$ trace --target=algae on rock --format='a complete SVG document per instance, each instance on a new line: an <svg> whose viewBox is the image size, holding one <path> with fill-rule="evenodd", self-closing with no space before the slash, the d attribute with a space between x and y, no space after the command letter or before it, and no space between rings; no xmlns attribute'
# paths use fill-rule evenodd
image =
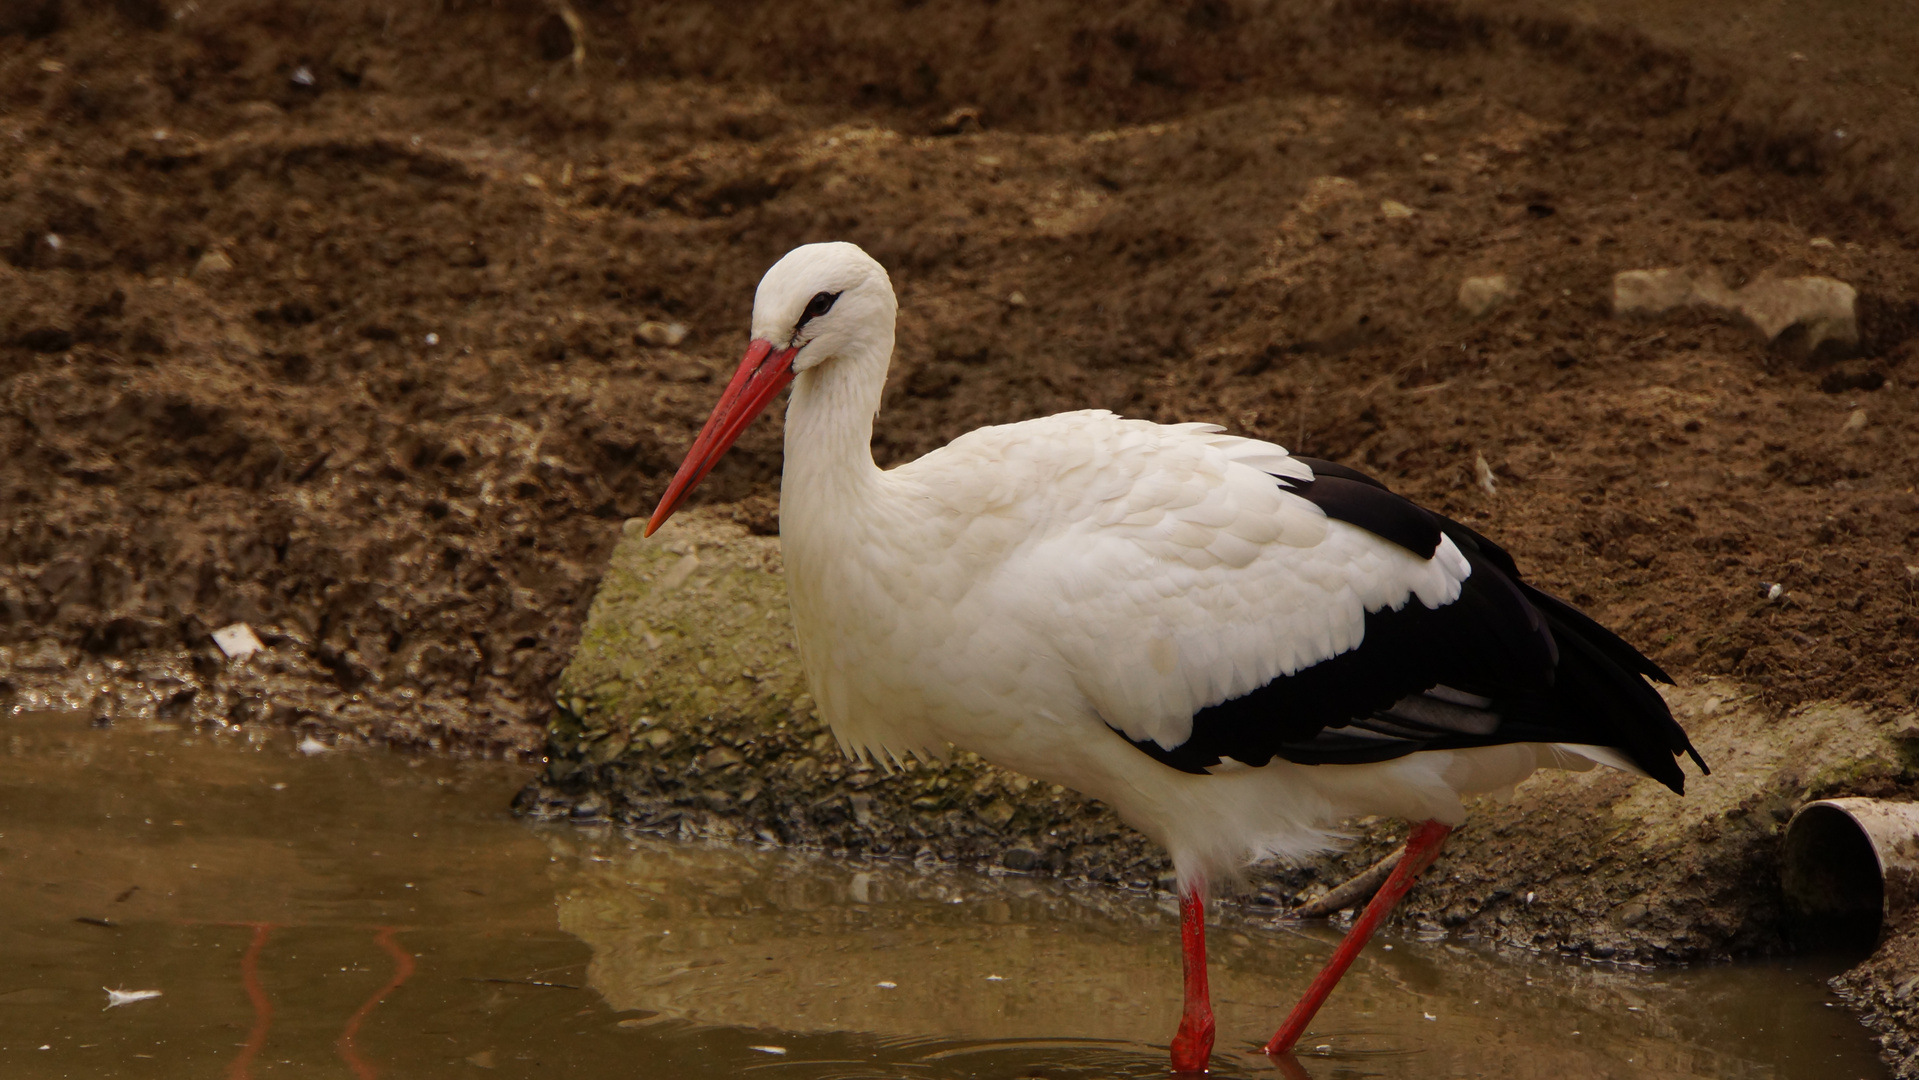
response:
<svg viewBox="0 0 1919 1080"><path fill-rule="evenodd" d="M592 606L579 648L561 677L558 698L562 721L554 727L554 741L568 760L603 765L623 758L636 741L655 753L667 751L684 737L697 738L714 725L750 724L777 732L796 714L811 715L792 638L776 540L731 532L710 515L683 514L669 534L651 542L640 539L640 521L629 521ZM693 717L692 731L680 730Z"/></svg>

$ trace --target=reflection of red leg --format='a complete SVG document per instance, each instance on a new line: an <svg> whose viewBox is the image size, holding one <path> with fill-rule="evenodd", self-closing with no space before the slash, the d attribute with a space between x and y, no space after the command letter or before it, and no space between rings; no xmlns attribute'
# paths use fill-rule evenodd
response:
<svg viewBox="0 0 1919 1080"><path fill-rule="evenodd" d="M381 927L375 941L395 959L395 970L392 979L362 1005L349 1019L336 1044L339 1053L353 1071L358 1080L373 1080L378 1074L374 1067L360 1058L355 1045L355 1037L365 1019L384 998L410 978L416 969L413 955L404 950L394 938L395 927Z"/></svg>
<svg viewBox="0 0 1919 1080"><path fill-rule="evenodd" d="M1290 1052L1338 981L1355 960L1375 930L1411 887L1417 876L1432 864L1451 827L1434 820L1429 820L1414 827L1404 854L1385 883L1376 894L1265 1049L1268 1054L1282 1054Z"/></svg>
<svg viewBox="0 0 1919 1080"><path fill-rule="evenodd" d="M259 979L258 964L260 955L274 925L263 923L252 923L253 934L249 947L241 961L241 973L244 986L255 1015L254 1025L240 1054L231 1065L227 1073L228 1080L251 1080L251 1063L266 1044L272 1015L272 1005Z"/></svg>
<svg viewBox="0 0 1919 1080"><path fill-rule="evenodd" d="M1196 885L1181 893L1182 947L1184 978L1184 1005L1180 1024L1171 1045L1172 1068L1178 1073L1198 1073L1206 1071L1215 1036L1215 1020L1210 1006L1204 924L1205 905L1200 886Z"/></svg>

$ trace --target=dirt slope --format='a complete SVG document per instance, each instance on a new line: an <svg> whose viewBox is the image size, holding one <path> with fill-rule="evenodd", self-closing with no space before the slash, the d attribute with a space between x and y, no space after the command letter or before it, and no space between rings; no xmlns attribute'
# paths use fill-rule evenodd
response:
<svg viewBox="0 0 1919 1080"><path fill-rule="evenodd" d="M838 235L863 243L894 270L904 298L901 357L877 437L882 458L901 461L976 425L1091 404L1162 419L1203 417L1364 467L1505 539L1543 584L1597 610L1677 671L1738 675L1776 697L1909 701L1915 622L1914 287L1908 212L1883 176L1908 150L1867 125L1841 146L1819 137L1818 96L1771 103L1751 73L1622 31L1432 4L1138 5L1088 17L1073 6L848 5L826 24L785 5L580 7L582 65L568 23L545 6L208 3L173 14L133 0L114 5L38 3L3 28L0 180L1 622L17 701L350 725L383 738L531 748L618 520L646 509L731 362L757 273L792 243ZM1807 369L1732 320L1696 313L1653 326L1611 317L1609 275L1658 264L1714 267L1734 285L1762 275L1832 274L1862 290L1860 356ZM780 433L765 422L704 493L769 524ZM206 632L241 619L275 645L263 671L227 678ZM1474 322L1453 301L1461 277L1497 271L1515 283L1514 299ZM635 337L646 320L690 327L677 350ZM767 64L768 49L806 37L808 62ZM1496 498L1469 485L1479 455L1497 472ZM1788 603L1764 604L1765 581L1785 584Z"/></svg>

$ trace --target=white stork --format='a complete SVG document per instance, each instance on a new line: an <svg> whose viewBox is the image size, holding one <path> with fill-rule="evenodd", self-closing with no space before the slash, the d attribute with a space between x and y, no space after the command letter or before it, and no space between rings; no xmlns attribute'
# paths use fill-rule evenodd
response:
<svg viewBox="0 0 1919 1080"><path fill-rule="evenodd" d="M1203 1072L1214 1040L1202 933L1207 886L1233 883L1250 860L1304 857L1336 847L1340 821L1385 813L1418 821L1399 866L1266 1049L1285 1054L1369 936L1463 817L1462 796L1508 788L1540 767L1614 766L1683 789L1679 752L1705 766L1647 678L1670 681L1655 664L1576 609L1523 583L1508 553L1468 528L1409 502L1360 472L1201 423L1162 425L1089 410L980 429L892 471L876 467L869 446L894 343L897 303L886 271L855 244L821 242L792 250L759 283L747 353L646 527L651 536L759 413L790 383L780 521L782 549L800 652L814 698L845 751L891 763L963 747L1002 767L1097 797L1170 851L1180 887L1186 1004L1171 1053L1176 1071Z"/></svg>

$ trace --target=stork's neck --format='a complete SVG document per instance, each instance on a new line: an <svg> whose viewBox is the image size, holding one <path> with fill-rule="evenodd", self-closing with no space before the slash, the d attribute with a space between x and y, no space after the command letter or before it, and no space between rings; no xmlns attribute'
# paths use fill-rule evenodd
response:
<svg viewBox="0 0 1919 1080"><path fill-rule="evenodd" d="M782 486L783 517L787 507L796 509L823 499L831 503L868 494L874 481L883 475L874 463L871 450L873 419L879 407L892 347L891 331L882 338L847 350L827 361L802 373L795 379L786 415L784 476Z"/></svg>

